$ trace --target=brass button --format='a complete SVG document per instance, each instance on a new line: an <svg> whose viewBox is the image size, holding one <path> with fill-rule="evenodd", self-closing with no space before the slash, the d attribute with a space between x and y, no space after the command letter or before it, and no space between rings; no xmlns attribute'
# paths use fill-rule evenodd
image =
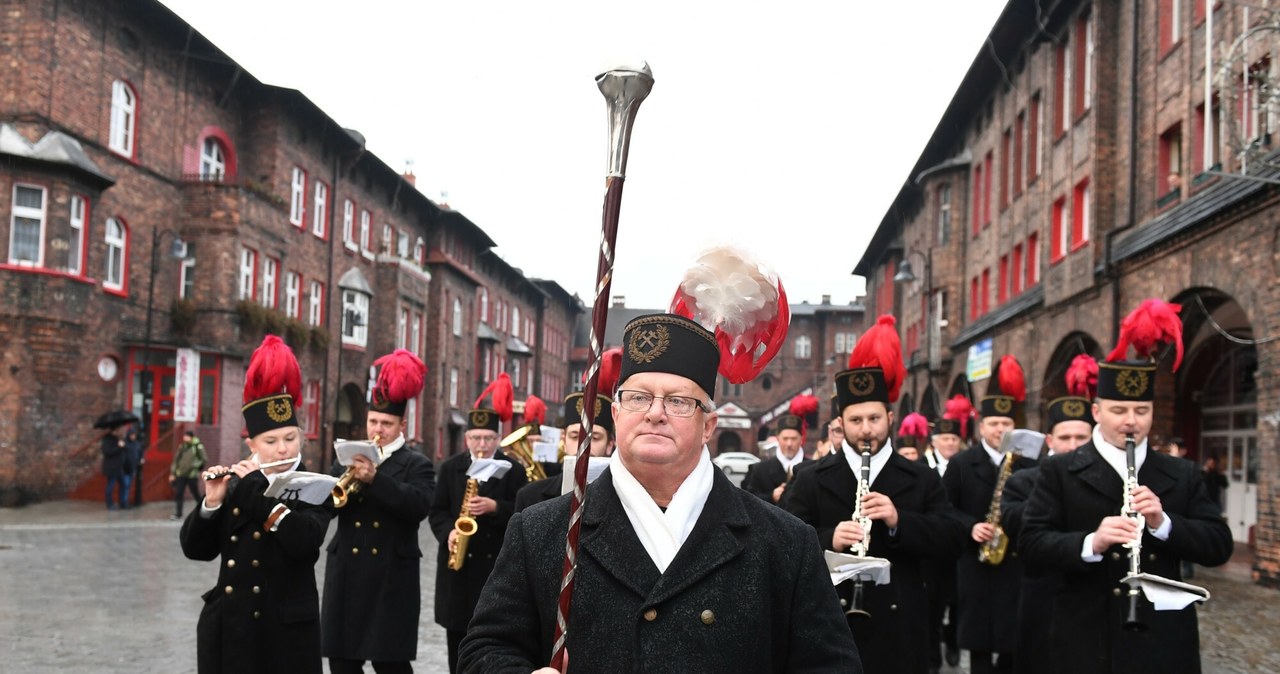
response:
<svg viewBox="0 0 1280 674"><path fill-rule="evenodd" d="M359 550L359 548L357 547L353 547L352 549L352 553L353 555L358 554Z"/></svg>
<svg viewBox="0 0 1280 674"><path fill-rule="evenodd" d="M700 616L702 623L706 625L710 625L714 624L716 619L713 610L707 609L702 611Z"/></svg>
<svg viewBox="0 0 1280 674"><path fill-rule="evenodd" d="M848 606L848 601L845 599L841 598L840 600L840 604L842 608L844 608Z"/></svg>
<svg viewBox="0 0 1280 674"><path fill-rule="evenodd" d="M656 620L657 616L657 612L656 608L650 608L644 612L643 616L646 621L652 621Z"/></svg>
<svg viewBox="0 0 1280 674"><path fill-rule="evenodd" d="M235 516L239 516L240 512L240 510L237 506L232 509L232 515Z"/></svg>
<svg viewBox="0 0 1280 674"><path fill-rule="evenodd" d="M1122 589L1118 587L1114 588L1113 589L1113 595L1118 597L1122 595Z"/></svg>
<svg viewBox="0 0 1280 674"><path fill-rule="evenodd" d="M1155 561L1156 559L1156 554L1154 553L1150 553L1148 557L1149 561Z"/></svg>
<svg viewBox="0 0 1280 674"><path fill-rule="evenodd" d="M888 608L892 611L896 611L898 608L899 607L895 604L891 604Z"/></svg>
<svg viewBox="0 0 1280 674"><path fill-rule="evenodd" d="M374 521L373 524L372 524L375 529L380 527L380 525L379 521Z"/></svg>
<svg viewBox="0 0 1280 674"><path fill-rule="evenodd" d="M355 521L354 523L354 527L356 528L360 528L362 525L360 521Z"/></svg>
<svg viewBox="0 0 1280 674"><path fill-rule="evenodd" d="M252 589L252 593L256 594L260 594L260 586L253 586Z"/></svg>
<svg viewBox="0 0 1280 674"><path fill-rule="evenodd" d="M376 555L378 554L378 550L376 547L371 549L371 554Z"/></svg>
<svg viewBox="0 0 1280 674"><path fill-rule="evenodd" d="M230 542L233 543L238 543L238 536L234 535L230 535Z"/></svg>
<svg viewBox="0 0 1280 674"><path fill-rule="evenodd" d="M260 619L261 615L261 611L256 611L253 613L253 617L255 620Z"/></svg>
<svg viewBox="0 0 1280 674"><path fill-rule="evenodd" d="M260 561L255 559L251 561L251 566L255 568L259 567L260 565Z"/></svg>
<svg viewBox="0 0 1280 674"><path fill-rule="evenodd" d="M259 540L262 536L262 532L258 531L254 531L251 537L255 540Z"/></svg>
<svg viewBox="0 0 1280 674"><path fill-rule="evenodd" d="M232 586L229 585L224 587L224 593L228 595L232 594L233 590Z"/></svg>
<svg viewBox="0 0 1280 674"><path fill-rule="evenodd" d="M226 563L227 567L230 568L234 568L236 565L236 560L234 559L228 559Z"/></svg>
<svg viewBox="0 0 1280 674"><path fill-rule="evenodd" d="M1116 552L1112 552L1111 555L1111 559L1114 561L1118 561L1121 557L1120 553Z"/></svg>

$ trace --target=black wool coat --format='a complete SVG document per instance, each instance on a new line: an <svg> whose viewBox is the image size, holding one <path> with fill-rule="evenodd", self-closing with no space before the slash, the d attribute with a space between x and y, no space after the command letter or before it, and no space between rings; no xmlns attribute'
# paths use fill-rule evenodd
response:
<svg viewBox="0 0 1280 674"><path fill-rule="evenodd" d="M109 433L102 436L100 443L100 452L102 456L102 474L107 477L119 477L125 474L126 454L125 441Z"/></svg>
<svg viewBox="0 0 1280 674"><path fill-rule="evenodd" d="M779 485L788 481L786 470L775 455L750 466L741 484L742 488L769 503L777 505L782 505L781 501L776 503L773 500L773 491ZM802 467L806 467L815 462L811 459L802 459L792 470L792 480ZM784 490L783 499L787 492Z"/></svg>
<svg viewBox="0 0 1280 674"><path fill-rule="evenodd" d="M1118 544L1104 552L1102 562L1083 562L1081 553L1085 537L1096 530L1103 517L1120 514L1124 482L1091 441L1071 453L1044 460L1025 512L1020 544L1025 559L1062 573L1053 608L1051 658L1057 672L1131 673L1200 672L1198 625L1194 604L1179 611L1154 611L1144 598L1139 601L1139 617L1149 628L1139 633L1123 631L1122 624L1127 606L1127 587L1118 581L1128 573L1128 550ZM1162 542L1143 529L1141 571L1180 581L1182 560L1206 566L1220 566L1230 558L1233 548L1232 535L1217 506L1208 498L1199 469L1190 462L1149 450L1137 478L1154 492L1172 523L1168 539Z"/></svg>
<svg viewBox="0 0 1280 674"><path fill-rule="evenodd" d="M980 562L978 558L980 544L971 539L973 525L986 520L1000 472L980 442L953 456L943 479L947 493L964 527L964 544L956 565L957 610L958 615L957 640L959 647L972 650L1005 653L1015 653L1018 597L1020 593L1022 566L1015 546L1009 545L1001 565L994 566ZM1013 465L1013 474L1036 465L1036 460L1018 456Z"/></svg>
<svg viewBox="0 0 1280 674"><path fill-rule="evenodd" d="M578 567L567 640L570 671L578 673L698 673L785 672L859 673L863 671L812 531L793 517L736 488L719 470L698 521L666 572L661 574L636 536L607 471L589 486L582 519ZM460 652L460 669L468 673L526 674L550 661L571 494L529 508L512 519L498 566L485 590Z"/></svg>
<svg viewBox="0 0 1280 674"><path fill-rule="evenodd" d="M477 531L470 539L462 569L455 571L448 568L448 537L459 515L467 480L466 472L471 464L470 453L454 455L441 463L438 479L428 518L433 532L439 543L434 602L434 620L447 630L466 631L482 589L492 570L502 544L508 523L514 511L514 500L519 489L526 484L526 475L519 463L497 451L493 459L512 461L513 467L501 478L492 479L479 484L478 495L495 499L497 511L476 518Z"/></svg>
<svg viewBox="0 0 1280 674"><path fill-rule="evenodd" d="M1014 664L1014 674L1035 674L1052 671L1051 645L1052 641L1051 627L1053 600L1061 581L1061 573L1023 559L1023 573L1018 604ZM1010 539L1009 546L1014 550L1020 543L1025 511L1040 471L1039 465L1014 473L1007 481L1001 497L1002 521L1005 530Z"/></svg>
<svg viewBox="0 0 1280 674"><path fill-rule="evenodd" d="M864 584L864 608L872 615L869 620L850 618L849 622L866 670L878 673L918 673L927 671L928 619L928 597L922 565L925 559L954 560L961 543L962 531L948 504L940 478L935 471L893 453L870 486L872 491L889 496L898 512L898 528L892 537L884 521L872 521L870 555L891 560L891 582L886 585ZM816 529L822 549L832 549L833 532L838 523L852 519L858 482L842 451L824 457L797 475L784 502L787 510ZM853 581L846 581L839 589L844 600L849 600Z"/></svg>
<svg viewBox="0 0 1280 674"><path fill-rule="evenodd" d="M519 489L514 502L514 512L520 512L531 506L561 496L562 482L562 475L555 475L529 483Z"/></svg>
<svg viewBox="0 0 1280 674"><path fill-rule="evenodd" d="M416 658L420 609L420 569L422 553L419 545L418 528L427 516L435 488L435 474L432 462L415 449L405 445L391 454L378 467L372 483L362 486L343 508L333 508L338 527L327 548L322 614L323 652L326 657L376 661L408 661ZM333 474L340 475L347 467L335 463Z"/></svg>
<svg viewBox="0 0 1280 674"><path fill-rule="evenodd" d="M273 507L280 501L262 495L269 482L261 472L254 472L242 479L232 476L223 504L206 520L198 504L185 520L180 532L180 544L187 559L210 561L220 558L217 584L203 595L204 603L197 626L197 661L200 674L233 673L275 674L282 671L321 673L319 605L314 569L328 526L329 514L323 507L290 501L290 514L280 519L275 533L262 528Z"/></svg>

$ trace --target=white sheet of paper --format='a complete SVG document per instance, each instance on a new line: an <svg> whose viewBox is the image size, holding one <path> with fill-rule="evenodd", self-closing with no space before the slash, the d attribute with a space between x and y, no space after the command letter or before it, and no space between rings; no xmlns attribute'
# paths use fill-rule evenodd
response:
<svg viewBox="0 0 1280 674"><path fill-rule="evenodd" d="M352 465L355 455L366 456L376 467L381 461L380 450L376 444L371 441L358 440L356 441L339 439L335 441L334 446L337 457L340 464L346 466Z"/></svg>
<svg viewBox="0 0 1280 674"><path fill-rule="evenodd" d="M1018 453L1022 456L1031 459L1038 459L1044 448L1045 435L1037 431L1026 429L1015 429L1003 435L1000 450L1003 454L1011 451Z"/></svg>
<svg viewBox="0 0 1280 674"><path fill-rule="evenodd" d="M1157 611L1174 611L1183 609L1192 603L1206 601L1209 597L1209 592L1203 588L1178 581L1143 573L1133 577L1127 575L1123 582L1131 583L1136 581L1144 594Z"/></svg>
<svg viewBox="0 0 1280 674"><path fill-rule="evenodd" d="M332 498L332 490L338 479L332 476L309 472L292 471L275 477L264 493L268 497L278 498L283 501L300 501L315 505L320 505Z"/></svg>
<svg viewBox="0 0 1280 674"><path fill-rule="evenodd" d="M558 440L554 442L549 442L545 440L533 443L533 457L535 461L550 463L557 463L559 460L559 449Z"/></svg>
<svg viewBox="0 0 1280 674"><path fill-rule="evenodd" d="M466 473L468 477L476 479L479 482L485 482L492 478L502 478L512 466L511 462L505 460L483 459L473 459L472 462Z"/></svg>
<svg viewBox="0 0 1280 674"><path fill-rule="evenodd" d="M833 585L837 585L847 580L857 577L873 580L876 585L884 585L889 583L891 578L891 564L888 559L871 557L859 557L849 554L828 551L824 551L824 558L828 567Z"/></svg>
<svg viewBox="0 0 1280 674"><path fill-rule="evenodd" d="M574 476L576 468L576 456L565 456L562 475L561 494L572 493L574 485ZM609 464L609 459L604 457L593 457L589 462L587 468L587 483L591 484L606 470Z"/></svg>

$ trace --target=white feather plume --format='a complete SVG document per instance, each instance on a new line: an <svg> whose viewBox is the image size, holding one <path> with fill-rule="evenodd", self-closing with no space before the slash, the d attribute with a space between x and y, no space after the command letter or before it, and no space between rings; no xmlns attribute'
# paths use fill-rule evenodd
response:
<svg viewBox="0 0 1280 674"><path fill-rule="evenodd" d="M731 246L719 246L703 252L684 276L679 289L687 296L694 319L713 331L718 328L729 337L734 345L750 342L758 331L778 314L777 278L773 271L743 251Z"/></svg>

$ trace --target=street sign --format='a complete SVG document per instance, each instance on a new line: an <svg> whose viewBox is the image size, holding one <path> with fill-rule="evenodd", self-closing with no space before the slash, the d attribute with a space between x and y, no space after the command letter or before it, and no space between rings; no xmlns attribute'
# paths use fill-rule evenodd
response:
<svg viewBox="0 0 1280 674"><path fill-rule="evenodd" d="M199 411L199 386L200 356L198 352L192 349L179 348L176 353L175 382L173 420L177 422L197 422Z"/></svg>
<svg viewBox="0 0 1280 674"><path fill-rule="evenodd" d="M968 352L966 371L967 378L971 383L983 380L991 376L992 355L993 339L987 338L970 346Z"/></svg>

